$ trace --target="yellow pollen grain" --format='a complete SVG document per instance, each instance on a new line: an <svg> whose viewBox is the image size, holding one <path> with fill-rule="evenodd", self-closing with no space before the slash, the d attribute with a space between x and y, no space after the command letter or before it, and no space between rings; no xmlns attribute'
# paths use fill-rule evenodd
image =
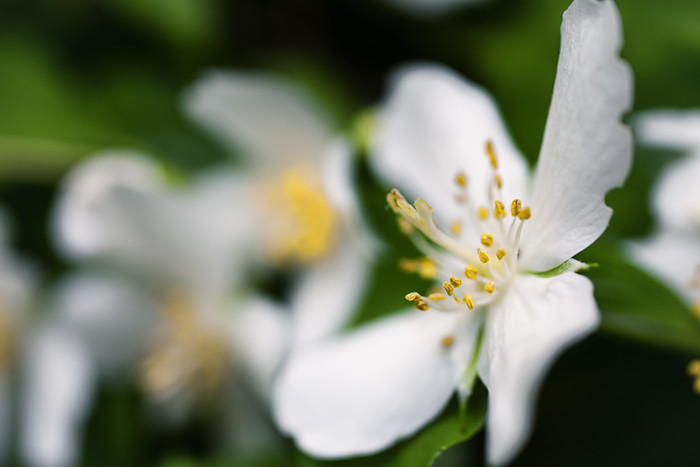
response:
<svg viewBox="0 0 700 467"><path fill-rule="evenodd" d="M416 292L412 292L405 295L405 299L408 301L413 302L421 299L421 295Z"/></svg>
<svg viewBox="0 0 700 467"><path fill-rule="evenodd" d="M482 245L486 247L491 247L493 244L493 237L492 235L487 233L483 233L480 240Z"/></svg>
<svg viewBox="0 0 700 467"><path fill-rule="evenodd" d="M518 218L524 221L525 220L529 219L531 216L530 208L528 207L526 207L522 209L522 211L518 214Z"/></svg>
<svg viewBox="0 0 700 467"><path fill-rule="evenodd" d="M461 225L458 221L454 221L451 225L451 229L452 233L457 234L461 231Z"/></svg>
<svg viewBox="0 0 700 467"><path fill-rule="evenodd" d="M466 294L462 299L462 300L469 309L471 310L473 309L475 305L473 300L470 294Z"/></svg>
<svg viewBox="0 0 700 467"><path fill-rule="evenodd" d="M462 284L462 280L458 278L451 276L449 280L450 284L454 287L456 288L461 286Z"/></svg>
<svg viewBox="0 0 700 467"><path fill-rule="evenodd" d="M445 337L440 341L440 345L444 348L448 348L452 345L454 341L454 337L450 335L449 335Z"/></svg>
<svg viewBox="0 0 700 467"><path fill-rule="evenodd" d="M496 255L499 261L500 260L504 257L505 257L507 253L505 249L499 249L496 254Z"/></svg>
<svg viewBox="0 0 700 467"><path fill-rule="evenodd" d="M521 200L517 199L514 199L511 204L511 216L516 217L521 213L522 209L522 204Z"/></svg>
<svg viewBox="0 0 700 467"><path fill-rule="evenodd" d="M489 158L491 164L494 169L498 169L498 161L496 156L495 153L492 142L489 140L487 140L486 145L486 151Z"/></svg>
<svg viewBox="0 0 700 467"><path fill-rule="evenodd" d="M427 298L431 300L437 301L444 300L446 297L440 293L430 293Z"/></svg>
<svg viewBox="0 0 700 467"><path fill-rule="evenodd" d="M478 252L478 256L480 261L485 264L486 263L489 261L489 257L488 254L481 249L480 248L476 251Z"/></svg>
<svg viewBox="0 0 700 467"><path fill-rule="evenodd" d="M498 189L501 189L502 187L502 179L500 175L498 174L497 173L494 177L494 181Z"/></svg>
<svg viewBox="0 0 700 467"><path fill-rule="evenodd" d="M505 216L506 213L504 204L500 201L496 199L494 203L495 207L494 213L496 218L499 219Z"/></svg>
<svg viewBox="0 0 700 467"><path fill-rule="evenodd" d="M477 268L471 265L466 265L464 273L467 278L472 280L476 279L478 272Z"/></svg>
<svg viewBox="0 0 700 467"><path fill-rule="evenodd" d="M414 306L417 310L422 311L427 311L429 308L429 306L426 301L420 300L414 302Z"/></svg>
<svg viewBox="0 0 700 467"><path fill-rule="evenodd" d="M443 287L448 296L452 296L454 292L454 288L455 288L450 282L446 281L442 283L442 285Z"/></svg>
<svg viewBox="0 0 700 467"><path fill-rule="evenodd" d="M480 218L480 219L485 220L488 218L488 209L485 207L480 207L478 210L478 214Z"/></svg>
<svg viewBox="0 0 700 467"><path fill-rule="evenodd" d="M484 286L484 290L490 294L494 293L495 289L495 284L492 280L491 282L489 282Z"/></svg>
<svg viewBox="0 0 700 467"><path fill-rule="evenodd" d="M463 172L459 172L456 177L455 181L459 186L463 188L467 186L467 177L465 173Z"/></svg>

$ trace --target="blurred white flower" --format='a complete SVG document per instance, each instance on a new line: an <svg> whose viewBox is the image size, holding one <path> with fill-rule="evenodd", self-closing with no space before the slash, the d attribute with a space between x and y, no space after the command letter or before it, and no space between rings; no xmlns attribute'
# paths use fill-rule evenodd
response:
<svg viewBox="0 0 700 467"><path fill-rule="evenodd" d="M405 69L394 81L392 94L379 113L372 161L377 174L418 200L412 207L396 189L387 196L390 205L426 257L403 263L404 268L444 281L441 288L423 296L413 291L406 296L420 312L411 311L382 320L300 352L282 369L273 394L273 409L280 427L294 436L300 447L313 456L332 458L374 453L413 433L437 416L457 390L462 402L469 398L477 373L489 390L487 421L487 459L492 464L506 464L518 453L531 431L533 407L538 388L550 364L563 349L598 326L599 317L590 280L573 272L581 264L570 258L594 242L606 228L612 212L604 203L605 193L623 182L631 164L631 137L619 120L632 101L632 78L628 66L618 56L622 41L619 15L613 1L575 0L564 15L561 52L554 91L538 165L530 187L526 163L511 141L489 94L445 69L427 65Z"/></svg>
<svg viewBox="0 0 700 467"><path fill-rule="evenodd" d="M683 152L687 156L670 165L659 177L652 192L652 209L658 222L656 230L649 239L630 243L629 251L632 258L686 300L694 314L700 319L700 183L700 110L656 110L644 112L636 117L635 124L639 140L644 144L652 147L672 149ZM690 364L688 371L695 379L694 389L700 394L700 362Z"/></svg>
<svg viewBox="0 0 700 467"><path fill-rule="evenodd" d="M363 296L369 277L370 265L376 246L362 218L352 184L352 153L348 143L334 131L319 108L293 85L281 78L267 74L213 71L196 83L185 95L184 108L190 117L220 140L233 152L241 152L247 166L239 171L248 195L231 208L243 212L256 223L256 241L258 257L274 267L289 267L295 272L288 307L291 321L291 346L295 348L333 333L347 323Z"/></svg>
<svg viewBox="0 0 700 467"><path fill-rule="evenodd" d="M15 256L10 250L9 227L4 216L0 216L0 462L7 461L11 433L19 433L20 453L26 465L42 467L60 467L75 464L78 456L78 431L88 405L90 383L93 378L93 371L84 349L62 325L49 317L41 322L29 316L34 292L35 274L30 266Z"/></svg>

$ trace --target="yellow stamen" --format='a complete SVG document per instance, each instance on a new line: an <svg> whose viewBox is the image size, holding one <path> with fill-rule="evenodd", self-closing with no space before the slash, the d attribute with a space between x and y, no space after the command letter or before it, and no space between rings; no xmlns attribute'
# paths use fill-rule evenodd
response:
<svg viewBox="0 0 700 467"><path fill-rule="evenodd" d="M427 298L433 300L437 301L444 300L446 297L440 293L430 293Z"/></svg>
<svg viewBox="0 0 700 467"><path fill-rule="evenodd" d="M411 223L403 217L397 217L397 223L402 233L406 235L409 235L413 233L415 229Z"/></svg>
<svg viewBox="0 0 700 467"><path fill-rule="evenodd" d="M502 179L499 174L496 174L494 178L494 181L498 189L501 189L502 187Z"/></svg>
<svg viewBox="0 0 700 467"><path fill-rule="evenodd" d="M505 249L499 249L497 252L496 257L497 255L498 260L500 260L504 257L505 257L507 253Z"/></svg>
<svg viewBox="0 0 700 467"><path fill-rule="evenodd" d="M498 161L496 156L495 153L492 142L489 139L486 143L486 151L490 160L490 162L493 168L496 169L498 168Z"/></svg>
<svg viewBox="0 0 700 467"><path fill-rule="evenodd" d="M452 296L455 288L450 282L446 281L442 283L442 285L443 287L448 296Z"/></svg>
<svg viewBox="0 0 700 467"><path fill-rule="evenodd" d="M465 276L469 279L474 279L477 277L478 271L475 267L471 265L467 265L464 272Z"/></svg>
<svg viewBox="0 0 700 467"><path fill-rule="evenodd" d="M405 295L405 299L408 301L413 302L421 299L421 295L416 292L412 292Z"/></svg>
<svg viewBox="0 0 700 467"><path fill-rule="evenodd" d="M481 236L481 244L485 246L486 247L491 247L493 244L493 237L492 235L487 233L483 233Z"/></svg>
<svg viewBox="0 0 700 467"><path fill-rule="evenodd" d="M504 204L500 201L499 200L495 200L495 209L494 213L496 218L499 219L505 216L506 213Z"/></svg>
<svg viewBox="0 0 700 467"><path fill-rule="evenodd" d="M462 284L462 280L451 276L449 280L452 286L456 288L461 286Z"/></svg>
<svg viewBox="0 0 700 467"><path fill-rule="evenodd" d="M444 348L448 348L452 345L454 341L454 337L449 335L448 335L441 340L440 345Z"/></svg>
<svg viewBox="0 0 700 467"><path fill-rule="evenodd" d="M398 265L401 270L408 273L416 273L421 277L425 279L434 279L437 275L437 267L433 261L430 258L424 257L417 260L405 259L407 258L400 259Z"/></svg>
<svg viewBox="0 0 700 467"><path fill-rule="evenodd" d="M696 318L700 319L700 302L696 302L692 307L691 310L693 314Z"/></svg>
<svg viewBox="0 0 700 467"><path fill-rule="evenodd" d="M460 231L461 230L461 226L459 222L457 221L456 221L451 224L451 230L454 234L458 234Z"/></svg>
<svg viewBox="0 0 700 467"><path fill-rule="evenodd" d="M518 218L524 221L525 220L529 219L531 216L530 208L528 207L526 207L522 209L522 211L518 214Z"/></svg>
<svg viewBox="0 0 700 467"><path fill-rule="evenodd" d="M470 310L474 308L475 305L473 300L470 294L466 294L462 299L462 300Z"/></svg>
<svg viewBox="0 0 700 467"><path fill-rule="evenodd" d="M478 214L480 218L480 219L485 220L488 218L488 209L485 207L480 207L478 210Z"/></svg>
<svg viewBox="0 0 700 467"><path fill-rule="evenodd" d="M492 280L491 282L489 282L484 286L484 290L490 294L492 294L495 290L495 284Z"/></svg>
<svg viewBox="0 0 700 467"><path fill-rule="evenodd" d="M521 200L517 199L512 200L511 209L511 214L513 217L517 217L520 213L522 210L522 205Z"/></svg>
<svg viewBox="0 0 700 467"><path fill-rule="evenodd" d="M483 263L485 264L486 263L489 261L489 257L488 254L481 249L480 248L476 251L478 251L479 260Z"/></svg>
<svg viewBox="0 0 700 467"><path fill-rule="evenodd" d="M429 308L429 306L426 301L420 300L414 302L414 306L417 310L422 311L427 311Z"/></svg>
<svg viewBox="0 0 700 467"><path fill-rule="evenodd" d="M700 360L696 359L694 359L689 363L687 367L687 371L688 375L695 376L700 376Z"/></svg>
<svg viewBox="0 0 700 467"><path fill-rule="evenodd" d="M455 180L457 184L461 187L466 187L467 185L467 177L465 173L461 172L459 172L456 177Z"/></svg>

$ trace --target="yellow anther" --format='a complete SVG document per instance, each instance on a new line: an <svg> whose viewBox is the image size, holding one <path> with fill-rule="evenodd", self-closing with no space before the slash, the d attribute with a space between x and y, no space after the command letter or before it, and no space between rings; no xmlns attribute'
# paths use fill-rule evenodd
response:
<svg viewBox="0 0 700 467"><path fill-rule="evenodd" d="M505 208L504 204L500 201L499 200L495 200L495 208L494 213L496 218L499 219L505 216L506 214Z"/></svg>
<svg viewBox="0 0 700 467"><path fill-rule="evenodd" d="M465 195L464 193L459 193L455 195L455 201L459 204L466 204L468 199Z"/></svg>
<svg viewBox="0 0 700 467"><path fill-rule="evenodd" d="M474 308L475 305L473 300L470 294L466 294L462 299L462 300L470 310Z"/></svg>
<svg viewBox="0 0 700 467"><path fill-rule="evenodd" d="M440 345L444 348L448 348L452 345L454 341L454 337L450 335L448 335L441 340Z"/></svg>
<svg viewBox="0 0 700 467"><path fill-rule="evenodd" d="M418 260L418 271L419 276L425 279L434 279L437 275L437 266L432 259L424 257Z"/></svg>
<svg viewBox="0 0 700 467"><path fill-rule="evenodd" d="M446 298L443 294L439 293L430 293L427 298L431 300L438 301L443 300Z"/></svg>
<svg viewBox="0 0 700 467"><path fill-rule="evenodd" d="M461 225L458 221L454 221L451 225L451 230L454 234L458 234L461 230Z"/></svg>
<svg viewBox="0 0 700 467"><path fill-rule="evenodd" d="M485 220L488 218L488 209L485 207L480 207L478 210L478 215L480 219Z"/></svg>
<svg viewBox="0 0 700 467"><path fill-rule="evenodd" d="M504 257L505 257L507 253L505 249L499 249L496 254L496 255L499 261L500 260Z"/></svg>
<svg viewBox="0 0 700 467"><path fill-rule="evenodd" d="M469 279L474 279L477 277L478 271L475 267L471 265L467 265L464 272L465 276Z"/></svg>
<svg viewBox="0 0 700 467"><path fill-rule="evenodd" d="M484 286L484 290L490 294L492 294L495 290L495 284L492 280L491 282L489 282Z"/></svg>
<svg viewBox="0 0 700 467"><path fill-rule="evenodd" d="M498 163L493 146L492 142L489 140L487 140L486 145L486 151L490 160L491 164L494 169L498 169Z"/></svg>
<svg viewBox="0 0 700 467"><path fill-rule="evenodd" d="M421 299L421 295L416 292L412 292L405 295L405 299L408 301L413 302Z"/></svg>
<svg viewBox="0 0 700 467"><path fill-rule="evenodd" d="M517 199L512 200L511 209L511 216L516 217L521 213L522 209L522 205L521 200Z"/></svg>
<svg viewBox="0 0 700 467"><path fill-rule="evenodd" d="M494 181L498 189L501 189L502 187L502 179L500 175L498 174L497 173L494 177Z"/></svg>
<svg viewBox="0 0 700 467"><path fill-rule="evenodd" d="M403 217L397 217L397 223L402 233L406 235L409 235L413 233L415 229L411 223L406 219Z"/></svg>
<svg viewBox="0 0 700 467"><path fill-rule="evenodd" d="M485 264L486 263L489 261L489 257L488 254L481 249L479 247L478 252L478 256L480 261Z"/></svg>
<svg viewBox="0 0 700 467"><path fill-rule="evenodd" d="M461 286L462 284L462 280L458 278L451 276L449 280L450 284L454 287L456 288Z"/></svg>
<svg viewBox="0 0 700 467"><path fill-rule="evenodd" d="M491 247L493 244L493 237L492 235L487 233L483 233L481 236L481 244L485 246L486 247Z"/></svg>
<svg viewBox="0 0 700 467"><path fill-rule="evenodd" d="M696 302L692 307L691 310L693 314L696 318L700 319L700 302Z"/></svg>
<svg viewBox="0 0 700 467"><path fill-rule="evenodd" d="M417 310L422 311L427 311L429 308L429 306L426 301L420 300L414 302L414 306Z"/></svg>
<svg viewBox="0 0 700 467"><path fill-rule="evenodd" d="M443 287L448 296L452 296L455 288L450 282L446 281L442 283L442 285Z"/></svg>
<svg viewBox="0 0 700 467"><path fill-rule="evenodd" d="M525 220L529 219L531 216L530 208L528 207L526 207L522 209L522 211L518 214L518 218L524 221Z"/></svg>
<svg viewBox="0 0 700 467"><path fill-rule="evenodd" d="M461 172L459 172L455 178L455 182L461 187L466 187L467 185L467 177L465 173Z"/></svg>
<svg viewBox="0 0 700 467"><path fill-rule="evenodd" d="M688 375L695 376L700 376L700 360L696 359L694 359L689 363L687 367L687 371Z"/></svg>

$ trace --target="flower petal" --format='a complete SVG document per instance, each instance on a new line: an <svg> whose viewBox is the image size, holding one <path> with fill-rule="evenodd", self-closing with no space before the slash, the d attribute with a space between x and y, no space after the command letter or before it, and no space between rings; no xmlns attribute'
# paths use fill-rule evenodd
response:
<svg viewBox="0 0 700 467"><path fill-rule="evenodd" d="M489 409L487 415L487 456L490 463L500 465L510 462L519 451L527 439L532 427L533 408L538 390L548 368L562 350L594 329L599 324L599 313L594 300L592 283L583 276L570 272L551 278L542 278L534 276L519 276L512 282L501 301L490 309L485 331L483 348L479 363L479 374L489 390Z"/></svg>
<svg viewBox="0 0 700 467"><path fill-rule="evenodd" d="M622 42L622 28L618 12L613 1L575 0L564 14L561 50L552 100L535 177L531 202L532 216L524 230L521 253L523 264L528 270L543 271L555 267L590 245L606 228L612 212L604 203L605 193L623 183L631 167L631 133L620 121L622 114L630 109L632 100L632 75L627 63L618 58Z"/></svg>
<svg viewBox="0 0 700 467"><path fill-rule="evenodd" d="M678 161L669 166L659 177L652 192L652 204L662 228L678 230L696 235L700 230L700 184L696 183L700 175L700 152Z"/></svg>
<svg viewBox="0 0 700 467"><path fill-rule="evenodd" d="M271 390L273 377L288 350L290 337L290 319L288 311L268 300L261 298L256 298L236 306L237 310L231 316L228 333L234 353L233 358L241 363L243 371L247 373L258 396L268 400Z"/></svg>
<svg viewBox="0 0 700 467"><path fill-rule="evenodd" d="M367 454L378 451L412 434L439 414L452 395L463 367L459 363L470 360L470 353L463 350L472 348L476 327L466 327L471 331L456 338L452 349L445 349L440 343L447 335L454 335L465 314L411 311L376 322L354 332L305 348L294 354L279 375L273 394L273 411L280 428L295 437L300 448L315 457L336 458Z"/></svg>
<svg viewBox="0 0 700 467"><path fill-rule="evenodd" d="M80 451L78 446L79 432L91 399L95 376L94 369L86 351L76 340L65 333L54 329L43 329L32 341L27 360L23 391L23 420L22 453L29 465L52 467L76 465Z"/></svg>
<svg viewBox="0 0 700 467"><path fill-rule="evenodd" d="M635 262L645 268L648 272L664 282L669 287L683 297L690 303L700 299L700 290L692 286L693 279L697 277L698 269L700 262L700 239L695 235L691 235L681 232L672 232L666 231L655 235L646 240L634 242L628 245L628 252Z"/></svg>
<svg viewBox="0 0 700 467"><path fill-rule="evenodd" d="M287 161L311 160L318 161L332 137L332 133L319 109L291 83L277 76L272 75L238 72L211 71L192 86L183 97L184 110L193 119L229 146L243 149L244 153L255 162L274 166Z"/></svg>
<svg viewBox="0 0 700 467"><path fill-rule="evenodd" d="M487 140L491 140L499 159L499 170L504 181L503 188L506 199L524 196L527 182L527 165L508 135L493 99L484 90L462 79L450 70L434 65L415 65L400 70L393 79L390 96L383 106L378 116L370 162L377 173L388 183L401 190L412 199L423 199L433 206L443 222L462 217L464 208L455 202L456 187L455 178L459 172L465 172L469 178L468 187L471 198L477 205L486 203L486 183L490 181L489 159L485 149Z"/></svg>
<svg viewBox="0 0 700 467"><path fill-rule="evenodd" d="M684 110L660 109L640 113L635 116L634 124L639 141L646 145L656 147L683 150L700 150L700 110Z"/></svg>

